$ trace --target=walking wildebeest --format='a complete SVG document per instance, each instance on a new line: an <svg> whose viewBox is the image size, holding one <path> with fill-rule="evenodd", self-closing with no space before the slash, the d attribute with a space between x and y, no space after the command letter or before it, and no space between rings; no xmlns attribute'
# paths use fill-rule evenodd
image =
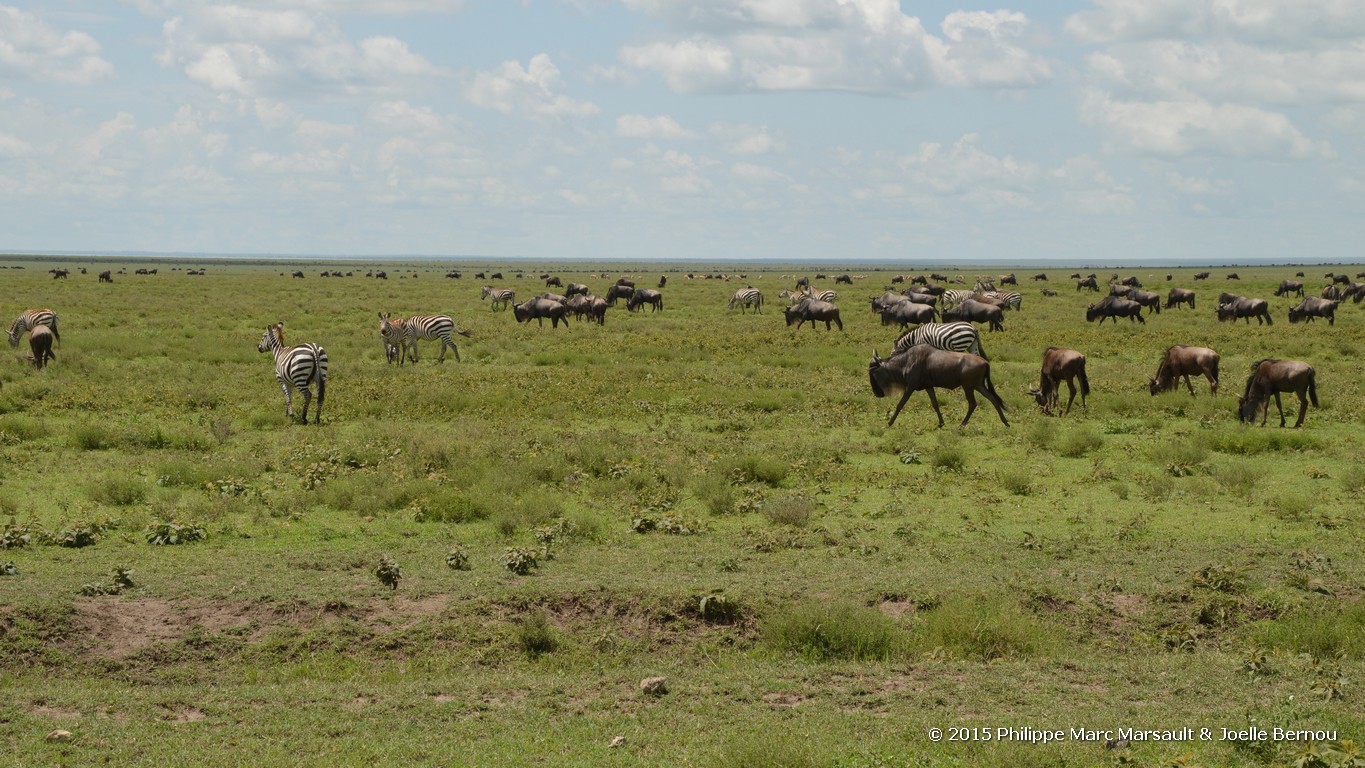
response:
<svg viewBox="0 0 1365 768"><path fill-rule="evenodd" d="M1029 392L1047 415L1053 415L1051 410L1059 405L1060 382L1065 381L1069 389L1069 399L1064 413L1068 414L1078 390L1073 380L1079 379L1083 408L1090 390L1085 370L1085 357L1076 350L1056 347L1050 347L1044 350L1039 387L1030 388Z"/></svg>
<svg viewBox="0 0 1365 768"><path fill-rule="evenodd" d="M1006 407L991 383L989 361L972 354L941 350L926 344L911 347L884 360L875 352L868 369L872 391L877 398L900 395L899 401L887 424L892 425L913 392L922 390L926 392L937 416L940 429L945 423L933 388L953 389L962 387L969 408L960 426L965 427L976 407L975 393L980 392L996 409L1003 424L1010 426L1004 414Z"/></svg>
<svg viewBox="0 0 1365 768"><path fill-rule="evenodd" d="M577 295L583 295L585 296L589 294L589 287L585 284L571 282L565 290L565 297L571 297Z"/></svg>
<svg viewBox="0 0 1365 768"><path fill-rule="evenodd" d="M1038 273L1033 276L1031 280L1038 281L1048 281L1048 276L1044 273Z"/></svg>
<svg viewBox="0 0 1365 768"><path fill-rule="evenodd" d="M1328 273L1328 277L1332 279L1334 283L1339 283L1346 284L1350 282L1350 278L1348 274L1344 273L1340 274Z"/></svg>
<svg viewBox="0 0 1365 768"><path fill-rule="evenodd" d="M1099 290L1097 280L1093 275L1084 279L1078 280L1076 288L1078 292L1083 288L1089 288L1094 291L1098 292Z"/></svg>
<svg viewBox="0 0 1365 768"><path fill-rule="evenodd" d="M651 289L639 289L628 299L626 307L628 311L635 311L646 303L651 305L651 312L664 310L663 297L659 291Z"/></svg>
<svg viewBox="0 0 1365 768"><path fill-rule="evenodd" d="M1160 295L1155 292L1136 289L1130 289L1128 296L1129 299L1136 302L1141 305L1146 307L1160 315L1161 307Z"/></svg>
<svg viewBox="0 0 1365 768"><path fill-rule="evenodd" d="M1220 303L1217 309L1217 316L1220 321L1232 320L1234 323L1237 318L1244 318L1249 326L1250 317L1256 316L1259 325L1263 322L1267 325L1274 325L1268 309L1268 303L1262 299L1243 297L1235 297L1232 301Z"/></svg>
<svg viewBox="0 0 1365 768"><path fill-rule="evenodd" d="M1168 294L1165 308L1170 309L1181 304L1187 303L1191 309L1195 309L1195 294L1193 290L1178 288L1172 288Z"/></svg>
<svg viewBox="0 0 1365 768"><path fill-rule="evenodd" d="M545 279L545 287L549 287L553 286L558 287L563 287L561 279L557 276L551 276L546 278Z"/></svg>
<svg viewBox="0 0 1365 768"><path fill-rule="evenodd" d="M568 309L564 303L541 297L533 297L525 302L513 306L513 313L518 323L527 322L531 319L537 319L538 325L543 327L543 318L550 318L552 322L552 327L556 329L561 321L568 327Z"/></svg>
<svg viewBox="0 0 1365 768"><path fill-rule="evenodd" d="M894 324L898 324L901 329L906 329L911 324L921 324L929 322L934 322L937 318L937 312L933 306L915 303L907 299L903 299L898 302L884 307L881 313L881 321L883 326Z"/></svg>
<svg viewBox="0 0 1365 768"><path fill-rule="evenodd" d="M957 306L943 311L942 316L943 322L966 321L977 323L988 323L989 331L1003 331L1003 312L999 306L974 300L968 299Z"/></svg>
<svg viewBox="0 0 1365 768"><path fill-rule="evenodd" d="M1305 363L1291 360L1265 359L1253 363L1244 394L1239 400L1238 410L1239 420L1245 423L1253 423L1258 408L1263 410L1262 427L1267 422L1269 399L1273 394L1280 417L1280 426L1285 427L1285 418L1280 396L1281 392L1293 392L1299 397L1300 407L1295 427L1300 428L1304 421L1309 399L1315 407L1319 407L1316 390L1314 369Z"/></svg>
<svg viewBox="0 0 1365 768"><path fill-rule="evenodd" d="M30 358L38 370L42 369L48 360L56 360L55 355L52 350L53 342L53 335L49 327L42 325L33 327L30 331L29 340L31 353Z"/></svg>
<svg viewBox="0 0 1365 768"><path fill-rule="evenodd" d="M107 270L98 274L98 282L104 283L105 282L110 283L114 282L112 280L111 272Z"/></svg>
<svg viewBox="0 0 1365 768"><path fill-rule="evenodd" d="M1007 275L1000 276L998 280L1001 285L1009 284L1012 285L1017 285L1017 280L1014 272Z"/></svg>
<svg viewBox="0 0 1365 768"><path fill-rule="evenodd" d="M822 321L826 323L827 331L831 329L831 323L836 324L843 332L843 327L838 307L832 303L811 299L807 299L785 309L784 311L787 327L795 324L798 331L803 323L810 321L814 330L817 322Z"/></svg>
<svg viewBox="0 0 1365 768"><path fill-rule="evenodd" d="M1334 325L1334 313L1340 302L1314 297L1308 297L1298 305L1289 309L1289 322L1296 323L1303 321L1312 321L1317 317L1327 317L1330 325Z"/></svg>
<svg viewBox="0 0 1365 768"><path fill-rule="evenodd" d="M842 284L852 285L852 279L850 275L846 274L842 274L835 277L834 281L835 285Z"/></svg>
<svg viewBox="0 0 1365 768"><path fill-rule="evenodd" d="M1101 326L1106 318L1113 319L1115 326L1119 317L1128 317L1131 322L1135 320L1142 324L1146 323L1141 313L1142 305L1130 300L1109 296L1095 304L1090 305L1086 312L1086 320L1093 322L1098 316Z"/></svg>
<svg viewBox="0 0 1365 768"><path fill-rule="evenodd" d="M628 300L634 295L634 287L623 285L619 283L610 287L605 298L607 306L615 306L617 298L624 298Z"/></svg>
<svg viewBox="0 0 1365 768"><path fill-rule="evenodd" d="M1216 395L1219 382L1218 368L1220 357L1213 349L1182 345L1176 345L1167 349L1161 360L1155 377L1149 377L1149 390L1152 395L1178 388L1178 378L1183 377L1191 395L1195 394L1190 378L1190 374L1203 374L1209 382L1212 394Z"/></svg>
<svg viewBox="0 0 1365 768"><path fill-rule="evenodd" d="M1240 276L1236 273L1229 273L1225 279L1230 280L1240 280Z"/></svg>
<svg viewBox="0 0 1365 768"><path fill-rule="evenodd" d="M1193 276L1195 280L1205 280L1209 278L1211 273L1206 271L1204 272L1197 273Z"/></svg>
<svg viewBox="0 0 1365 768"><path fill-rule="evenodd" d="M1282 281L1274 293L1275 296L1285 296L1295 292L1300 298L1304 298L1303 282L1286 279Z"/></svg>

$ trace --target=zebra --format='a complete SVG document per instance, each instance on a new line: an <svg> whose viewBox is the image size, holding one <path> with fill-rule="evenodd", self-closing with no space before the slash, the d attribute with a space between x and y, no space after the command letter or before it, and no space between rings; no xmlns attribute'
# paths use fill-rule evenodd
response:
<svg viewBox="0 0 1365 768"><path fill-rule="evenodd" d="M984 359L988 359L975 326L967 322L943 323L926 323L905 333L895 342L893 355L918 344L926 344L946 351L973 352Z"/></svg>
<svg viewBox="0 0 1365 768"><path fill-rule="evenodd" d="M760 312L763 299L761 292L751 286L737 290L727 304L727 309L731 310L737 306L741 308L741 314L743 314L746 307L753 307L756 312Z"/></svg>
<svg viewBox="0 0 1365 768"><path fill-rule="evenodd" d="M311 398L310 384L317 382L317 406L314 423L320 423L320 413L325 397L328 361L326 353L318 344L308 343L292 347L285 346L282 320L274 325L267 326L258 346L258 352L272 351L275 362L275 374L285 394L287 416L292 419L294 415L292 404L291 384L301 392L304 400L301 423L307 424L308 409Z"/></svg>
<svg viewBox="0 0 1365 768"><path fill-rule="evenodd" d="M491 307L494 311L500 308L505 309L514 302L514 289L501 289L490 286L483 286L480 299L491 298Z"/></svg>
<svg viewBox="0 0 1365 768"><path fill-rule="evenodd" d="M1013 309L1017 311L1021 311L1022 295L1016 292L993 291L984 293L988 297L1001 301L1005 307Z"/></svg>
<svg viewBox="0 0 1365 768"><path fill-rule="evenodd" d="M458 328L450 317L445 315L413 316L403 321L407 334L407 342L411 349L411 355L409 359L413 362L418 362L417 340L441 339L441 344L439 362L443 362L447 345L454 351L456 361L460 361L459 351L452 338L452 332L468 338L471 334L469 331Z"/></svg>
<svg viewBox="0 0 1365 768"><path fill-rule="evenodd" d="M815 300L833 303L837 300L838 296L837 292L833 290L823 290L825 291L813 292L808 292L807 295Z"/></svg>
<svg viewBox="0 0 1365 768"><path fill-rule="evenodd" d="M407 355L408 332L405 322L401 319L391 319L390 314L382 312L377 314L381 322L379 330L381 335L387 361L391 364L397 361L401 367Z"/></svg>
<svg viewBox="0 0 1365 768"><path fill-rule="evenodd" d="M970 290L950 289L945 291L940 298L940 303L945 306L960 304L962 302L971 298L975 292Z"/></svg>
<svg viewBox="0 0 1365 768"><path fill-rule="evenodd" d="M57 314L50 309L27 309L13 322L8 331L8 340L11 348L17 348L20 337L23 333L29 331L38 326L45 326L51 329L54 338L60 343Z"/></svg>

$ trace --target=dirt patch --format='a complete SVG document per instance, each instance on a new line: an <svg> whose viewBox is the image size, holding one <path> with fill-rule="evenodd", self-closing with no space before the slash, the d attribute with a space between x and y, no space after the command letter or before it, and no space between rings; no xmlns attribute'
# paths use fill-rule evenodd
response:
<svg viewBox="0 0 1365 768"><path fill-rule="evenodd" d="M1147 601L1144 595L1137 594L1115 594L1110 596L1112 606L1116 613L1127 618L1137 618L1147 611Z"/></svg>
<svg viewBox="0 0 1365 768"><path fill-rule="evenodd" d="M81 717L82 713L79 711L62 709L45 705L37 705L29 710L33 716L42 718L63 719L72 719Z"/></svg>
<svg viewBox="0 0 1365 768"><path fill-rule="evenodd" d="M894 618L900 618L914 615L917 611L917 607L915 603L907 600L902 600L888 599L881 602L878 607L881 612Z"/></svg>
<svg viewBox="0 0 1365 768"><path fill-rule="evenodd" d="M180 723L184 723L197 722L206 719L207 714L193 707L174 711L169 719L173 722Z"/></svg>
<svg viewBox="0 0 1365 768"><path fill-rule="evenodd" d="M771 707L777 709L788 709L797 707L802 703L807 700L806 696L798 693L788 692L774 692L763 695L763 700Z"/></svg>

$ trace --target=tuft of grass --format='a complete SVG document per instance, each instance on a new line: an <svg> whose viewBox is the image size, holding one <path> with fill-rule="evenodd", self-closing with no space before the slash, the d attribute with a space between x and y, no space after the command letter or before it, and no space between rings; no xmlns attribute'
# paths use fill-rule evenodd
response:
<svg viewBox="0 0 1365 768"><path fill-rule="evenodd" d="M930 451L930 464L937 472L962 472L965 468L967 459L965 450L953 439L940 440L936 447Z"/></svg>
<svg viewBox="0 0 1365 768"><path fill-rule="evenodd" d="M998 481L1001 488L1016 496L1028 496L1034 491L1032 480L1034 475L1026 469L1009 469L1001 472Z"/></svg>
<svg viewBox="0 0 1365 768"><path fill-rule="evenodd" d="M1313 497L1306 495L1280 495L1270 499L1267 503L1268 508L1281 520L1295 522L1299 522L1309 519L1316 509L1316 501Z"/></svg>
<svg viewBox="0 0 1365 768"><path fill-rule="evenodd" d="M1099 450L1104 444L1104 437L1097 429L1088 424L1074 425L1071 429L1060 434L1055 441L1056 452L1065 458L1078 458Z"/></svg>
<svg viewBox="0 0 1365 768"><path fill-rule="evenodd" d="M1264 471L1264 465L1253 461L1238 461L1234 460L1218 464L1210 471L1215 480L1228 491L1244 499L1250 498L1251 494L1262 478Z"/></svg>
<svg viewBox="0 0 1365 768"><path fill-rule="evenodd" d="M128 506L140 503L146 498L148 491L146 483L137 477L119 474L108 475L87 485L88 496L97 503L113 506Z"/></svg>
<svg viewBox="0 0 1365 768"><path fill-rule="evenodd" d="M73 446L80 450L85 451L103 450L112 447L117 441L116 437L108 428L98 424L88 423L76 426L71 433Z"/></svg>
<svg viewBox="0 0 1365 768"><path fill-rule="evenodd" d="M886 660L900 655L905 647L905 638L893 620L875 609L850 603L821 602L803 604L781 609L764 622L761 632L764 642L774 650L821 661L834 660Z"/></svg>
<svg viewBox="0 0 1365 768"><path fill-rule="evenodd" d="M776 497L763 503L761 510L762 513L771 523L798 528L806 527L816 510L815 502L805 496L788 494Z"/></svg>
<svg viewBox="0 0 1365 768"><path fill-rule="evenodd" d="M543 611L538 611L527 616L518 624L515 635L517 645L526 656L533 659L545 654L553 652L558 649L559 645L557 634Z"/></svg>
<svg viewBox="0 0 1365 768"><path fill-rule="evenodd" d="M1016 604L1003 598L955 596L945 599L936 607L924 613L916 632L916 642L923 649L940 649L961 657L986 661L1002 658L1034 656L1055 642L1055 633L1047 631L1043 624Z"/></svg>
<svg viewBox="0 0 1365 768"><path fill-rule="evenodd" d="M734 511L737 498L733 485L722 477L707 475L696 479L692 485L692 492L702 503L712 515L728 515Z"/></svg>
<svg viewBox="0 0 1365 768"><path fill-rule="evenodd" d="M792 743L773 739L771 734L766 733L733 738L711 764L720 768L823 768L830 764L806 753Z"/></svg>
<svg viewBox="0 0 1365 768"><path fill-rule="evenodd" d="M786 479L789 469L788 463L776 458L759 455L744 455L721 462L719 469L721 474L738 482L750 482L761 483L775 487L779 485Z"/></svg>
<svg viewBox="0 0 1365 768"><path fill-rule="evenodd" d="M1355 659L1365 658L1365 603L1356 601L1336 610L1314 610L1292 613L1270 621L1261 622L1254 627L1253 634L1257 642L1261 645L1309 655L1316 659L1332 659L1340 657Z"/></svg>

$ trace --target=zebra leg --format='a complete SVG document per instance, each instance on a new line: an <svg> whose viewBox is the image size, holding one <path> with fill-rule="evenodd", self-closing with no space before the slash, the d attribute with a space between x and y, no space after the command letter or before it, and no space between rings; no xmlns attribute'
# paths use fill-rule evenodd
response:
<svg viewBox="0 0 1365 768"><path fill-rule="evenodd" d="M309 381L299 388L303 397L303 404L300 424L308 424L307 416L311 399L311 392L309 388Z"/></svg>
<svg viewBox="0 0 1365 768"><path fill-rule="evenodd" d="M279 381L284 393L286 400L286 416L292 419L294 416L294 412L292 406L292 394L290 390L288 382L284 379L280 377Z"/></svg>

